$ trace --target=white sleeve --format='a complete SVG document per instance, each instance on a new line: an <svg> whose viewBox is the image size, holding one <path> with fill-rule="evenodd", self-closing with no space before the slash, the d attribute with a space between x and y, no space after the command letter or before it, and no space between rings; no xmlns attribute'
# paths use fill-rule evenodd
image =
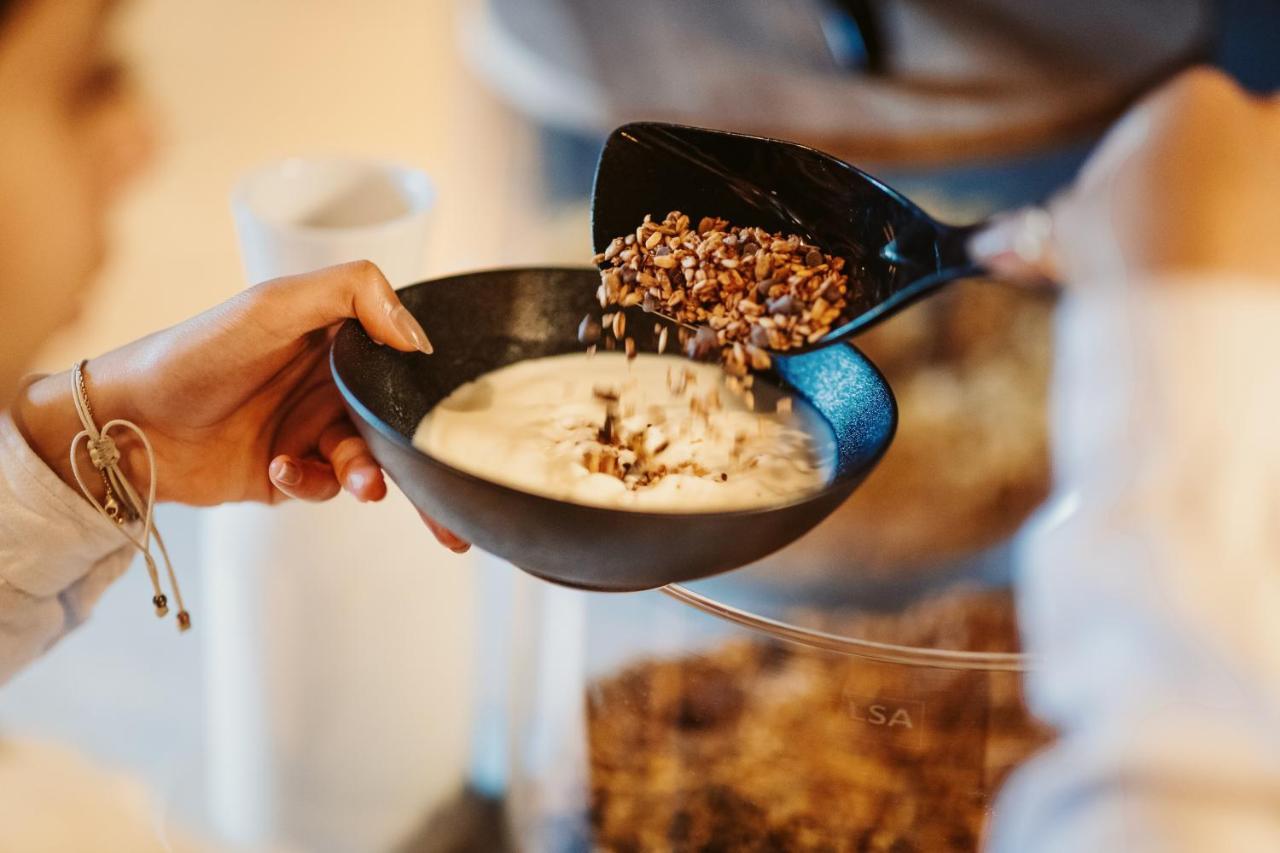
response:
<svg viewBox="0 0 1280 853"><path fill-rule="evenodd" d="M1280 282L1217 278L1134 283L1071 293L1060 311L1052 415L1057 497L1028 529L1020 544L1019 608L1026 649L1040 660L1026 682L1031 710L1059 728L1060 741L1015 773L997 801L989 848L998 851L1280 851Z"/></svg>
<svg viewBox="0 0 1280 853"><path fill-rule="evenodd" d="M128 567L132 555L127 542L113 523L97 514L83 497L63 483L28 446L7 413L0 413L0 685L85 618L105 588Z"/></svg>

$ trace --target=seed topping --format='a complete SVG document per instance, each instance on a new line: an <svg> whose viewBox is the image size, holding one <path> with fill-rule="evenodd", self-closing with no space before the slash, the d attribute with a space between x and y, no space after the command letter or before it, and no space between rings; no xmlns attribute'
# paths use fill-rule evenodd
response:
<svg viewBox="0 0 1280 853"><path fill-rule="evenodd" d="M722 218L702 217L694 229L686 215L672 210L660 223L647 216L634 233L614 240L593 260L603 267L599 294L604 307L642 305L645 311L662 313L699 330L684 351L693 357L706 358L718 352L731 373L749 369L768 369L768 355L763 350L783 351L816 342L829 334L849 306L850 286L843 257L829 255L795 235L767 232L762 228L731 226ZM622 338L622 331L615 326L615 337Z"/></svg>

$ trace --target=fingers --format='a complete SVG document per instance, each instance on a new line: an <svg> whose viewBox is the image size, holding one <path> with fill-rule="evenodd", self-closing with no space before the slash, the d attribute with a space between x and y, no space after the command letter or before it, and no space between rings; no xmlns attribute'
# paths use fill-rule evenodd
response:
<svg viewBox="0 0 1280 853"><path fill-rule="evenodd" d="M1208 65L1198 65L1180 72L1148 97L1148 102L1157 102L1161 100L1172 100L1176 101L1200 99L1214 101L1249 98L1248 92L1231 75L1219 68Z"/></svg>
<svg viewBox="0 0 1280 853"><path fill-rule="evenodd" d="M1058 280L1061 271L1054 249L1054 217L1050 210L1040 207L1030 207L997 216L987 227L972 237L968 248L973 259L1003 280L1028 284L1042 284Z"/></svg>
<svg viewBox="0 0 1280 853"><path fill-rule="evenodd" d="M1251 248L1246 252L1224 247L1222 223L1258 220L1244 213L1253 197L1259 210L1270 200L1258 192L1261 171L1254 150L1265 150L1253 99L1226 74L1202 67L1185 72L1144 99L1110 129L1088 159L1073 184L1041 208L1030 208L997 218L970 242L971 255L1000 278L1027 283L1051 279L1079 285L1124 281L1166 270L1223 267L1227 258L1258 258L1257 241L1240 240L1241 228L1226 229L1230 239Z"/></svg>
<svg viewBox="0 0 1280 853"><path fill-rule="evenodd" d="M279 455L272 460L268 469L269 476L274 486L286 496L306 501L326 501L337 495L340 489L333 470L328 463L286 455Z"/></svg>
<svg viewBox="0 0 1280 853"><path fill-rule="evenodd" d="M318 444L321 455L328 461L340 485L360 501L377 501L386 496L387 489L381 468L374 459L363 439L359 437L350 421L344 418L329 426L321 435Z"/></svg>
<svg viewBox="0 0 1280 853"><path fill-rule="evenodd" d="M1135 157L1165 142L1182 140L1187 135L1210 139L1232 124L1241 110L1260 103L1227 73L1211 66L1198 66L1183 71L1145 96L1111 126L1083 166L1074 183L1081 192L1095 191L1115 181Z"/></svg>
<svg viewBox="0 0 1280 853"><path fill-rule="evenodd" d="M402 351L417 351L430 354L433 348L422 326L400 302L394 290L376 265L368 261L354 261L305 274L277 279L258 286L262 323L271 325L281 336L292 339L350 318L357 318L373 339Z"/></svg>
<svg viewBox="0 0 1280 853"><path fill-rule="evenodd" d="M379 501L386 495L386 484L381 469L345 414L336 390L330 382L311 386L298 397L278 427L272 453L277 457L314 459L318 456L327 466L336 483L361 501Z"/></svg>
<svg viewBox="0 0 1280 853"><path fill-rule="evenodd" d="M286 453L278 455L270 462L268 474L273 484L285 496L310 501L323 501L335 497L343 487L361 501L375 501L384 498L387 490L383 473L350 422L342 419L326 427L319 438L318 450L327 461L313 460ZM459 555L470 550L470 544L420 511L422 520L442 545Z"/></svg>
<svg viewBox="0 0 1280 853"><path fill-rule="evenodd" d="M435 537L441 544L455 553L461 554L469 551L471 545L443 526L419 510L420 516L427 527L431 530Z"/></svg>

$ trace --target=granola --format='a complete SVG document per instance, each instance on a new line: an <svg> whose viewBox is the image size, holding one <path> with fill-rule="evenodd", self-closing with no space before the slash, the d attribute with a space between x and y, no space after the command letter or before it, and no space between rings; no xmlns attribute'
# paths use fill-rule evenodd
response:
<svg viewBox="0 0 1280 853"><path fill-rule="evenodd" d="M831 333L849 305L850 285L843 258L826 254L797 235L771 233L757 227L730 226L727 220L706 216L693 228L688 216L674 210L658 223L649 214L633 233L617 237L593 261L602 268L598 297L602 308L642 307L645 311L659 313L683 324L682 342L689 357L704 358L718 352L727 370L736 376L770 367L770 351L779 352L814 344Z"/></svg>

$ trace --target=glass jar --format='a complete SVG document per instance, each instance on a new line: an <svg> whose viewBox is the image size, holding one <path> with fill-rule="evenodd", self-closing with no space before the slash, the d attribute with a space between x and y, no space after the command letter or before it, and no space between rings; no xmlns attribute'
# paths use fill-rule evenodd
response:
<svg viewBox="0 0 1280 853"><path fill-rule="evenodd" d="M787 850L978 850L994 794L1008 771L1051 737L1023 708L1019 678L1028 661L1019 653L1011 596L998 581L1005 558L997 551L921 586L919 578L817 589L758 582L764 574L754 571L627 597L582 593L523 579L517 582L509 724L508 828L517 848L524 851Z"/></svg>

